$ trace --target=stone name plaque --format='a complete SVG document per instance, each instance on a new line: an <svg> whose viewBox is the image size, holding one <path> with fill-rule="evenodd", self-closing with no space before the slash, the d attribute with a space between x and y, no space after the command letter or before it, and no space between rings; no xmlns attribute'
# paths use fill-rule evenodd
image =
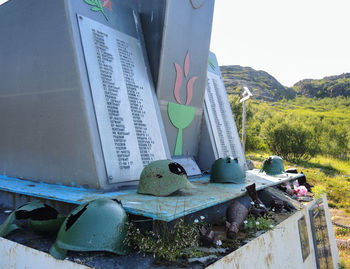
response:
<svg viewBox="0 0 350 269"><path fill-rule="evenodd" d="M130 36L105 25L80 15L77 15L93 100L108 177L110 184L122 181L137 180L144 166L155 160L167 158L163 144L163 140L156 110L156 106L153 95L153 87L149 81L140 41Z"/></svg>
<svg viewBox="0 0 350 269"><path fill-rule="evenodd" d="M214 149L215 159L229 156L237 158L242 168L246 169L246 162L236 126L231 109L225 87L215 55L212 52L209 57L209 63L207 77L207 84L205 96L205 110L207 122Z"/></svg>

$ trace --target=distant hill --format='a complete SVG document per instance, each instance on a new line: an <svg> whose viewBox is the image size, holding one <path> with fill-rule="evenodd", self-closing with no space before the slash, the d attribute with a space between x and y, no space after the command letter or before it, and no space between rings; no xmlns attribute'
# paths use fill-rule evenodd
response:
<svg viewBox="0 0 350 269"><path fill-rule="evenodd" d="M290 99L295 97L296 95L295 91L291 88L286 87L281 84L271 75L264 71L258 71L250 67L245 67L238 65L232 65L228 66L220 66L221 71L228 94L239 94L241 90L241 86L247 86L252 90L253 94L253 98L262 100L271 101L277 101L283 98Z"/></svg>
<svg viewBox="0 0 350 269"><path fill-rule="evenodd" d="M250 67L245 67L238 65L232 65L228 66L220 66L221 71L228 94L241 94L241 86L247 86L252 90L254 95L252 98L269 101L277 101L283 98L291 99L298 95L309 97L325 98L324 97L350 96L350 72L335 76L329 76L322 79L305 79L298 82L292 87L285 87L272 76L264 71L254 69Z"/></svg>
<svg viewBox="0 0 350 269"><path fill-rule="evenodd" d="M341 75L335 76L331 76L323 78L318 80L314 79L305 79L298 82L294 84L293 88L297 93L298 95L302 95L308 97L316 97L320 98L329 97L346 96L350 96L350 73L346 73Z"/></svg>

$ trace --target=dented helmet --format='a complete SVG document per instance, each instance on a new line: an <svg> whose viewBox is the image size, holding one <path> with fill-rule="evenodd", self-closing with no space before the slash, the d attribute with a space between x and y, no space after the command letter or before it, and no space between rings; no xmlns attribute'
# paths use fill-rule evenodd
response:
<svg viewBox="0 0 350 269"><path fill-rule="evenodd" d="M146 166L143 170L141 174L137 192L140 194L149 194L157 196L167 196L173 193L178 190L187 188L191 188L195 187L189 182L185 169L179 164L170 160L159 160L151 163Z"/></svg>
<svg viewBox="0 0 350 269"><path fill-rule="evenodd" d="M238 162L238 159L234 159L230 157L225 157L227 158L220 158L215 161L212 166L211 171L210 182L215 183L233 183L240 184L244 182L245 180L245 174L243 170L240 166Z"/></svg>
<svg viewBox="0 0 350 269"><path fill-rule="evenodd" d="M64 259L66 256L67 250L76 251L106 251L122 255L127 255L127 249L123 241L126 237L126 232L127 216L125 211L119 202L106 198L91 201L79 206L70 213L62 225L58 233L56 241L50 249L50 254L57 259Z"/></svg>
<svg viewBox="0 0 350 269"><path fill-rule="evenodd" d="M281 157L277 156L270 156L270 157L264 160L262 167L260 171L262 171L266 173L268 175L275 175L284 173L284 167L283 162Z"/></svg>
<svg viewBox="0 0 350 269"><path fill-rule="evenodd" d="M4 223L0 225L0 237L4 237L13 231L21 228L12 222L16 220L29 220L29 226L31 230L37 233L54 234L59 230L60 226L64 220L64 216L58 213L56 209L46 204L36 200L34 200L23 205L19 207L8 216Z"/></svg>

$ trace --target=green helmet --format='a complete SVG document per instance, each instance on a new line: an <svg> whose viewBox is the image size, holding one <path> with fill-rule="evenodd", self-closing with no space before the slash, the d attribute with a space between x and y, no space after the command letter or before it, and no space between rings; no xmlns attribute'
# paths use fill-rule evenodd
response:
<svg viewBox="0 0 350 269"><path fill-rule="evenodd" d="M29 226L34 232L41 233L57 233L65 217L58 213L56 209L46 204L36 200L34 200L19 207L13 212L11 214L1 226L0 224L0 237L4 237L14 230L21 228L12 222L16 220L24 220L29 219Z"/></svg>
<svg viewBox="0 0 350 269"><path fill-rule="evenodd" d="M56 234L59 230L66 217L64 215L58 214L56 219L40 220L29 220L29 227L33 232L41 234Z"/></svg>
<svg viewBox="0 0 350 269"><path fill-rule="evenodd" d="M238 163L238 160L230 157L226 157L228 158L220 158L215 161L212 166L211 171L210 182L215 183L233 183L240 184L244 182L245 180L245 174L243 170Z"/></svg>
<svg viewBox="0 0 350 269"><path fill-rule="evenodd" d="M262 167L260 171L264 171L266 174L271 175L275 175L280 174L284 172L284 167L283 162L281 157L277 156L270 156L270 157L264 160Z"/></svg>
<svg viewBox="0 0 350 269"><path fill-rule="evenodd" d="M141 174L137 192L141 194L149 194L157 196L167 196L173 193L178 190L186 188L193 188L194 186L188 181L187 174L184 168L179 164L170 160L159 160L151 163L146 166L143 170Z"/></svg>
<svg viewBox="0 0 350 269"><path fill-rule="evenodd" d="M127 216L124 209L119 202L106 198L91 201L79 206L71 212L62 225L58 233L56 241L50 249L50 254L57 259L64 259L66 256L67 250L78 251L106 251L115 253L121 255L127 254L127 249L123 241L126 236L126 232Z"/></svg>

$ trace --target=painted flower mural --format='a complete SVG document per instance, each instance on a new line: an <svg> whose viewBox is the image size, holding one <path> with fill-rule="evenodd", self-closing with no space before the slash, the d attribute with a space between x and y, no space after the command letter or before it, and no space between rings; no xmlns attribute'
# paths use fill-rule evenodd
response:
<svg viewBox="0 0 350 269"><path fill-rule="evenodd" d="M102 2L99 0L84 0L84 2L91 6L91 11L97 12L101 12L107 21L108 21L108 18L105 12L104 8L108 8L111 12L112 10L112 1L108 0L102 0Z"/></svg>
<svg viewBox="0 0 350 269"><path fill-rule="evenodd" d="M184 106L181 102L180 93L181 87L183 83L183 77L187 78L189 73L190 65L190 56L189 52L187 52L184 63L183 71L179 64L175 62L174 65L176 73L176 77L174 87L174 96L177 103L169 102L168 105L168 113L170 120L174 126L178 129L178 131L174 153L174 155L182 155L182 143L183 145L182 133L183 129L189 126L192 121L193 121L195 113L195 108L190 106L189 105L192 99L193 95L193 90L194 84L198 77L194 76L188 79L186 87L186 101Z"/></svg>

